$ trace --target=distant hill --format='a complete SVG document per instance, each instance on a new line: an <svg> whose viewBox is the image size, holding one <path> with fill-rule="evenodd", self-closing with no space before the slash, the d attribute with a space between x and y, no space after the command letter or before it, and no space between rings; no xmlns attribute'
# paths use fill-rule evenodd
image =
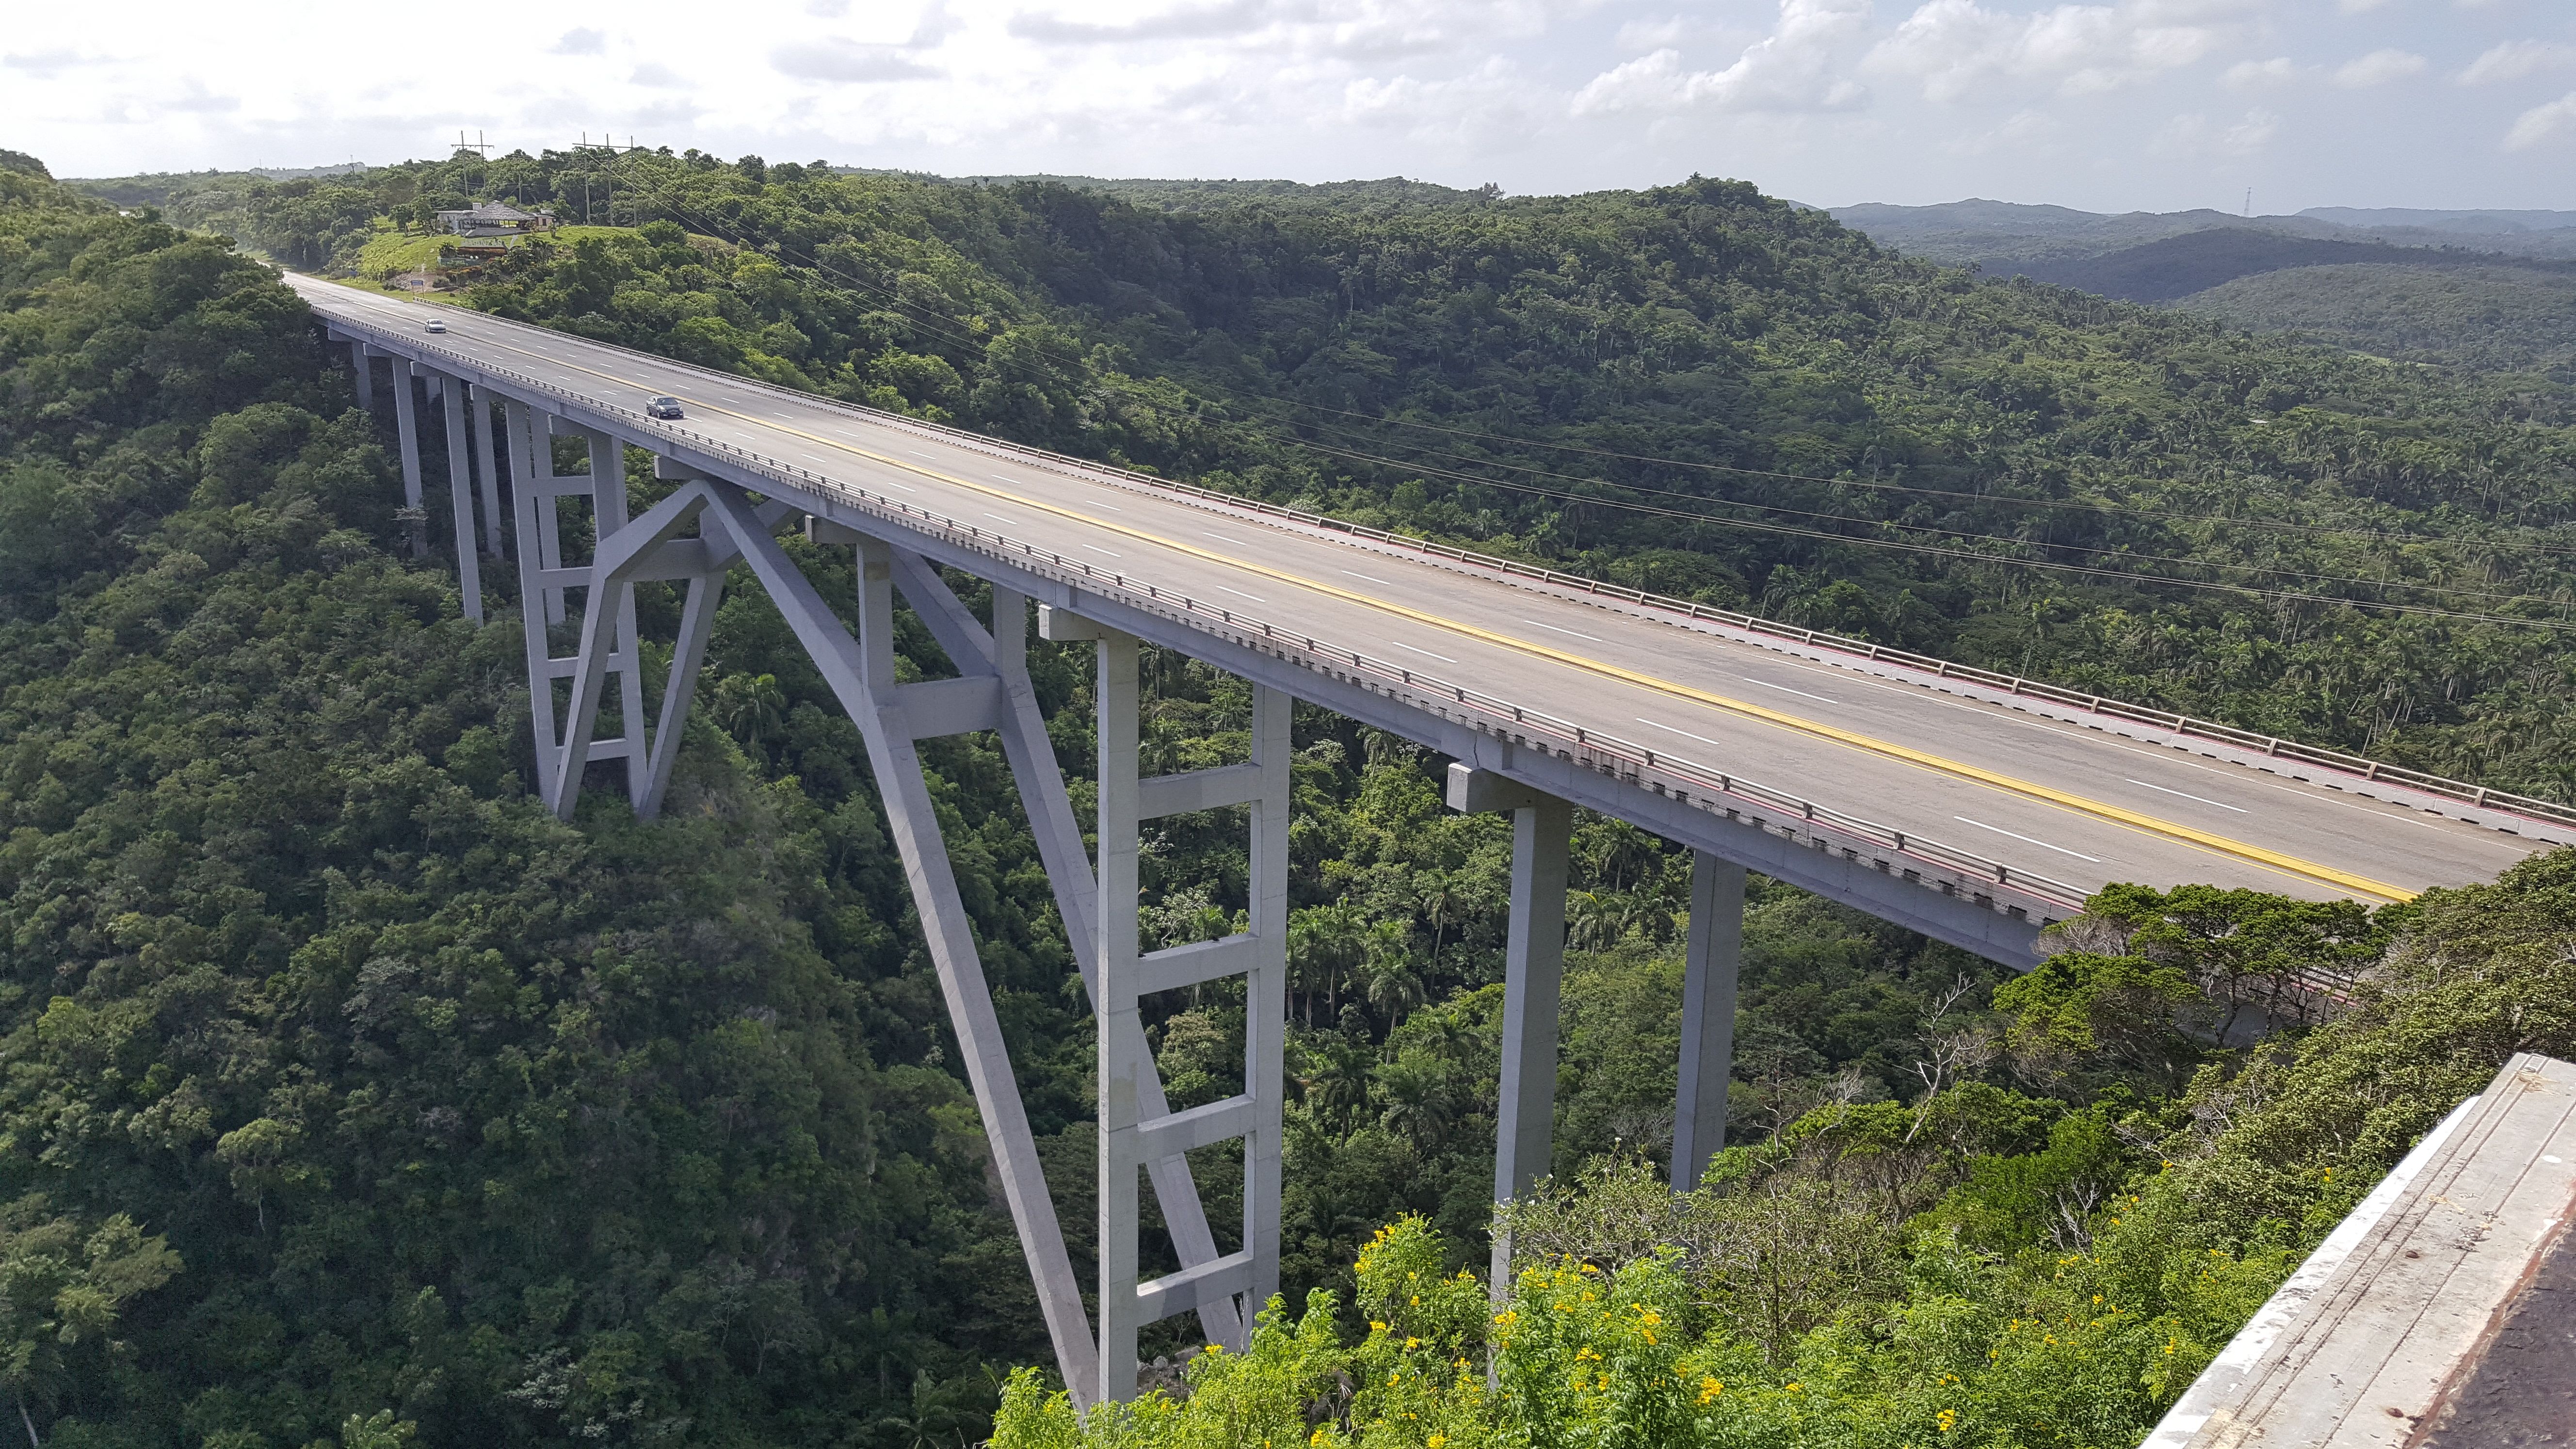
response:
<svg viewBox="0 0 2576 1449"><path fill-rule="evenodd" d="M1018 175L963 176L937 179L960 185L1005 185L1023 182L1046 182L1117 197L1126 202L1180 212L1210 205L1230 205L1251 199L1307 201L1339 205L1381 203L1413 206L1474 203L1499 197L1500 188L1459 189L1401 177L1306 184L1276 179L1193 179L1107 178L1033 173Z"/></svg>
<svg viewBox="0 0 2576 1449"><path fill-rule="evenodd" d="M1835 218L1886 246L1925 260L1976 267L1990 276L2020 276L2113 298L2210 314L2253 330L2293 332L2379 356L2482 369L2576 369L2576 211L2314 207L2294 215L2246 217L2210 210L2113 214L1973 199L1934 206L1857 205L1830 209Z"/></svg>
<svg viewBox="0 0 2576 1449"><path fill-rule="evenodd" d="M2207 209L2176 213L2099 214L2050 205L2030 205L1974 199L1932 206L1866 204L1828 209L1837 220L1911 256L1951 264L1976 264L1991 272L2007 274L2021 268L2007 264L2096 255L2184 233L2246 223L2243 219ZM2313 230L2321 235L2333 229L2319 224ZM2296 220L2266 217L2265 222Z"/></svg>
<svg viewBox="0 0 2576 1449"><path fill-rule="evenodd" d="M366 164L355 162L308 168L255 168L239 171L210 170L178 173L157 173L105 179L65 179L64 185L123 207L160 206L177 191L255 180L271 182L345 175L370 169Z"/></svg>
<svg viewBox="0 0 2576 1449"><path fill-rule="evenodd" d="M1949 264L1976 264L1990 273L2008 275L2039 263L2106 254L2171 237L2213 230L2256 230L2288 237L2420 247L2461 247L2519 256L2576 259L2576 213L2539 211L2439 211L2400 209L2315 208L2293 215L2239 216L2209 209L2164 213L2092 213L2064 207L1974 200L1927 206L1865 204L1828 209L1837 219L1906 254Z"/></svg>
<svg viewBox="0 0 2576 1449"><path fill-rule="evenodd" d="M2563 372L2576 368L2576 275L2521 266L2469 265L2439 270L2414 264L2312 265L2245 275L2173 302L2174 308L2218 317L2248 330L2295 334L2380 355L2446 363L2487 370L2545 368Z"/></svg>
<svg viewBox="0 0 2576 1449"><path fill-rule="evenodd" d="M2576 228L2576 211L2522 210L2435 210L2404 208L2362 208L2320 207L2304 209L2299 215L2354 228L2420 228L2480 233L2541 232Z"/></svg>
<svg viewBox="0 0 2576 1449"><path fill-rule="evenodd" d="M2494 267L2499 255L2478 250L2391 246L2381 243L2300 237L2253 227L2231 226L2183 233L2101 255L2036 262L2013 269L2034 279L2133 302L2166 303L2248 276L2300 268L2376 264L2435 270ZM2576 274L2576 261L2535 260L2522 261L2518 270Z"/></svg>

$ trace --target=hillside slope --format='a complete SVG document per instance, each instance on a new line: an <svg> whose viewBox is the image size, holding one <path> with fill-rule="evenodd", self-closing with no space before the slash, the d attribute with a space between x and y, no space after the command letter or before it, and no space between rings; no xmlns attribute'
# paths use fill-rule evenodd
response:
<svg viewBox="0 0 2576 1449"><path fill-rule="evenodd" d="M2518 211L2450 211L2317 207L2291 215L2242 216L2205 208L2169 213L2093 213L2064 207L1975 200L1924 206L1865 204L1832 208L1838 220L1912 256L2006 273L2024 264L2074 261L2197 231L2249 228L2288 237L2411 247L2455 247L2542 259L2576 259L2576 212Z"/></svg>
<svg viewBox="0 0 2576 1449"><path fill-rule="evenodd" d="M607 789L567 826L531 797L531 728L508 570L492 574L494 623L465 625L447 562L398 549L389 419L362 415L292 292L231 247L51 186L33 160L0 152L0 1055L0 1254L9 1266L0 1384L44 1443L78 1449L473 1449L573 1442L902 1447L980 1439L1001 1370L1046 1346L854 729L755 587L730 591L665 820L642 828ZM1285 1273L1294 1292L1337 1281L1374 1226L1409 1211L1478 1233L1488 1189L1508 824L1441 810L1438 760L1311 710L1298 719L1293 1106ZM1999 973L1881 923L1757 882L1746 933L1744 1121L1785 1120L1849 1082L1876 1096L1903 1091L1917 1021L1964 974L1978 1002ZM971 736L924 747L963 893L1075 1253L1090 1241L1090 1014L998 751ZM1569 1161L1648 1142L1671 1091L1688 860L1622 824L1579 827L1561 1150ZM734 304L796 297L776 267L657 228L531 262L517 296L644 308L658 342L779 369L797 342ZM1240 900L1239 829L1186 818L1160 833L1146 865L1148 942L1174 946L1228 930ZM1151 768L1217 761L1242 748L1243 686L1165 655L1147 669ZM1216 990L1152 1023L1164 1075L1183 1102L1212 1100L1241 1051L1241 1008ZM971 358L978 384L950 400L1005 425L1099 439L1100 385L1052 393ZM1090 769L1087 663L1076 649L1038 643L1031 660L1075 789ZM995 318L1030 305L943 243L901 232L911 297L964 296ZM633 244L698 301L585 290ZM789 542L826 597L852 597L851 560ZM879 386L947 387L927 354L896 350ZM906 672L947 668L908 617L896 643ZM655 638L675 626L674 599L649 585L638 606ZM432 516L446 516L436 411L427 420ZM992 329L987 347L1032 347L1032 325ZM640 499L659 489L640 453L626 460Z"/></svg>
<svg viewBox="0 0 2576 1449"><path fill-rule="evenodd" d="M13 1258L70 1281L90 1240L116 1269L115 1335L26 1350L12 1381L54 1444L292 1449L383 1411L438 1448L602 1440L901 1446L978 1437L994 1370L1044 1353L854 731L754 589L725 606L669 823L639 829L604 789L569 827L534 805L516 633L462 625L445 566L394 555L384 421L361 418L282 287L228 246L0 172L0 1044L0 1191ZM1977 279L1892 255L1830 219L1719 181L1566 199L1293 188L1169 209L1046 183L983 186L644 152L618 162L619 216L461 279L468 304L783 382L1703 597L2560 793L2576 783L2563 612L2576 460L2563 388L2453 380L2030 284ZM1748 925L1732 1128L1761 1163L1843 1164L1889 1192L1841 1201L1830 1174L1783 1177L1790 1242L1853 1241L1852 1336L1967 1295L1907 1254L1898 1228L1944 1200L1976 1252L2024 1266L1969 1285L2010 1323L2073 1233L2055 1199L2128 1182L2235 1067L2172 1025L2254 1005L2296 1016L2286 971L2374 961L2411 918L2245 897L2122 898L2122 949L2021 983L1881 924L1757 883ZM1437 761L1329 716L1300 712L1287 1276L1292 1292L1338 1284L1379 1225L1418 1212L1472 1259L1490 1188L1504 827L1440 809ZM1576 844L1560 1160L1664 1150L1690 861L1629 827L1587 819ZM973 920L1077 1254L1090 1221L1089 1018L998 756L972 738L928 748ZM278 182L235 178L167 193L164 214L325 266L461 197L462 168L426 165ZM2282 1262L2325 1186L2287 1149L2223 1247L2232 1275L2172 1342L2205 1352ZM1222 935L1240 901L1234 831L1177 821L1149 859L1146 936L1160 946ZM1166 655L1151 665L1150 768L1218 761L1240 749L1241 685ZM1157 1015L1151 1040L1182 1102L1214 1098L1241 1051L1241 1006L1215 991ZM1049 646L1034 655L1069 774L1090 768L1082 659ZM496 158L493 183L576 211L594 157ZM2129 1367L2096 1406L2124 1424L2158 1393ZM849 559L790 545L827 597L850 597ZM1890 1157L1925 1102L1946 1113L1937 1150ZM2513 1023L2488 1014L2437 1025L2472 1056ZM2345 1177L2407 1129L2402 1111L2335 1164ZM944 668L925 635L903 627L906 668ZM647 589L646 627L667 638L673 601Z"/></svg>
<svg viewBox="0 0 2576 1449"><path fill-rule="evenodd" d="M2031 263L2014 268L2022 276L2118 299L2146 303L2170 302L2248 276L2305 268L2374 265L2437 272L2476 268L2496 277L2501 258L2492 253L2436 248L2398 247L2372 242L2292 237L2253 228L2225 227L2198 230L2095 256ZM2576 262L2524 261L2510 270L2535 279L2576 277Z"/></svg>
<svg viewBox="0 0 2576 1449"><path fill-rule="evenodd" d="M2173 301L2177 309L2199 312L2251 330L2289 333L2395 357L2487 370L2539 369L2567 379L2576 372L2576 276L2504 266L2423 267L2383 263L2306 266L2246 276Z"/></svg>

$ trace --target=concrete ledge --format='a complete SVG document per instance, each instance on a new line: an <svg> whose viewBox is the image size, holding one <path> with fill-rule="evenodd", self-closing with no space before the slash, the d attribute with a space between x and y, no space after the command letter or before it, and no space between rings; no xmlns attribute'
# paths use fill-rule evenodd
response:
<svg viewBox="0 0 2576 1449"><path fill-rule="evenodd" d="M2141 1449L2363 1449L2411 1449L2465 1410L2482 1418L2513 1409L2514 1378L2550 1355L2489 1354L2532 1316L2524 1310L2543 1268L2567 1256L2555 1252L2576 1202L2576 1065L2527 1053L2515 1056L2484 1093L2457 1108L2317 1250L2176 1403ZM2568 1427L2569 1404L2534 1405L2541 1420ZM2455 1438L2455 1444L2549 1442L2516 1438Z"/></svg>

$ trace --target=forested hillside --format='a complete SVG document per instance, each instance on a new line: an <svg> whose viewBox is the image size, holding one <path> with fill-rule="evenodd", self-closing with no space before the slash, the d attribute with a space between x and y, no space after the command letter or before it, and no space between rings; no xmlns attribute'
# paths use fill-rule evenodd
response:
<svg viewBox="0 0 2576 1449"><path fill-rule="evenodd" d="M2090 257L2034 263L2019 269L2022 276L2122 300L2153 303L2171 302L2241 278L2317 268L2379 267L2437 274L2475 269L2493 274L2508 259L2492 253L2399 246L2350 240L2300 238L2248 227L2215 227ZM2515 258L2515 271L2543 285L2576 278L2576 262Z"/></svg>
<svg viewBox="0 0 2576 1449"><path fill-rule="evenodd" d="M979 1133L850 726L754 590L729 604L668 822L643 830L611 810L562 827L529 797L528 727L515 631L465 626L446 570L394 557L390 458L282 285L220 244L65 194L25 161L0 170L0 779L0 1200L9 1207L5 1386L52 1445L306 1446L380 1413L442 1447L564 1440L911 1445L978 1433L999 1369L1045 1352L1009 1220L988 1194ZM1352 1244L1406 1210L1477 1232L1492 1113L1492 1022L1503 843L1491 821L1442 817L1433 761L1326 716L1302 718L1297 901L1299 1136L1291 1160L1292 1283L1339 1281ZM1892 1093L1922 1003L1970 962L1775 887L1755 905L1746 998L1748 1114L1780 1121L1849 1080ZM931 747L959 866L1077 1248L1088 1236L1087 1012L997 754L963 740ZM1583 829L1572 1028L1567 1153L1647 1140L1670 1085L1679 873L1649 839L1598 820ZM1229 835L1214 823L1157 847L1152 939L1179 942L1224 927ZM1241 696L1166 658L1151 671L1158 761L1240 749ZM1240 1018L1215 1001L1156 1029L1175 1090L1204 1094ZM1069 769L1088 770L1084 662L1037 650ZM847 561L804 555L834 597L851 595Z"/></svg>
<svg viewBox="0 0 2576 1449"><path fill-rule="evenodd" d="M343 265L467 193L465 163L187 189L129 217L0 156L0 1142L2 1386L49 1445L269 1449L607 1442L917 1446L980 1437L1008 1367L1042 1361L1045 1345L852 728L753 588L727 602L666 822L639 828L604 790L566 827L534 803L517 631L464 625L445 567L395 557L389 456L282 285L199 225L307 266ZM467 280L462 303L1108 459L2333 741L2563 797L2569 787L2563 635L2572 453L2564 393L2452 384L2053 291L1931 269L1731 183L1557 200L1386 187L1128 203L1046 184L993 187L634 154L474 161L473 193L552 199L577 226ZM2491 891L2373 916L2249 895L2114 893L2069 957L2025 980L1768 882L1750 902L1729 1175L1694 1208L1722 1221L1758 1203L1812 1287L1762 1323L1676 1316L1708 1378L1774 1407L1833 1386L1831 1427L1974 1423L1991 1443L2111 1443L2188 1374L2368 1178L2510 1046L2566 1043L2564 860ZM1436 759L1327 715L1298 715L1287 1286L1344 1293L1308 1335L1321 1364L1357 1334L1353 1257L1398 1218L1409 1272L1483 1260L1506 840L1497 822L1442 811ZM1622 824L1579 826L1558 1160L1654 1158L1668 1138L1687 862ZM970 737L924 750L1076 1257L1090 1236L1089 1016L997 751ZM1973 1365L2065 1286L2050 1258L2118 1241L2148 1268L2220 1254L2217 1287L2112 1301L2187 1316L2103 1355L2088 1426L1959 1417L2009 1394L1885 1410L1925 1323ZM2388 980L2302 1059L2207 1051L2213 1022L2306 966L2367 967ZM1230 821L1180 821L1147 855L1149 944L1221 934L1240 901ZM1166 655L1149 661L1148 769L1220 761L1243 749L1241 685ZM1240 1049L1240 1006L1212 990L1152 1031L1177 1100L1204 1099ZM1702 1229L1581 1216L1655 1198L1614 1168L1528 1227L1535 1246ZM1039 645L1032 656L1067 771L1089 773L1089 698L1081 656ZM830 598L852 595L849 560L791 545ZM2442 964L2502 939L2514 964L2465 979ZM1065 1433L1024 1386L1011 1433ZM647 631L667 636L672 600L646 589ZM1466 1356L1457 1325L1403 1335ZM2302 1136L2300 1101L2342 1113ZM2014 1372L2059 1374L2043 1343Z"/></svg>
<svg viewBox="0 0 2576 1449"><path fill-rule="evenodd" d="M697 360L1606 576L2550 796L2576 786L2567 626L2576 603L2576 391L2545 376L2433 374L2028 284L1997 284L1895 257L1825 217L1719 182L1572 198L1516 198L1380 186L1144 205L1046 184L989 187L634 152L420 165L351 178L174 195L171 213L222 226L298 265L353 264L367 239L459 199L466 172L503 197L550 198L571 219L645 220L653 229L577 230L469 282L471 304Z"/></svg>
<svg viewBox="0 0 2576 1449"><path fill-rule="evenodd" d="M2559 380L2576 378L2576 276L2493 265L2432 269L2384 264L2306 266L2243 277L2178 300L2174 305L2255 330L2296 334L2319 343L2376 352L2395 360L2418 361L2491 371L2540 373Z"/></svg>

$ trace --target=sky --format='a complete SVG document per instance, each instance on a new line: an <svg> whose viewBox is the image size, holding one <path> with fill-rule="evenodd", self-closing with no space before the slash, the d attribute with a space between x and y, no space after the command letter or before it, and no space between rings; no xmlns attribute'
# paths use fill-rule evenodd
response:
<svg viewBox="0 0 2576 1449"><path fill-rule="evenodd" d="M0 40L0 140L71 176L445 156L460 134L531 151L594 139L960 175L1038 173L1329 180L1398 175L1520 194L1580 192L1724 175L1812 204L1929 203L1975 197L2113 211L2211 207L2277 214L2315 205L2576 209L2576 0L2114 0L2098 5L1979 0L1303 0L531 0L464 8L239 0L101 4L16 6Z"/></svg>

